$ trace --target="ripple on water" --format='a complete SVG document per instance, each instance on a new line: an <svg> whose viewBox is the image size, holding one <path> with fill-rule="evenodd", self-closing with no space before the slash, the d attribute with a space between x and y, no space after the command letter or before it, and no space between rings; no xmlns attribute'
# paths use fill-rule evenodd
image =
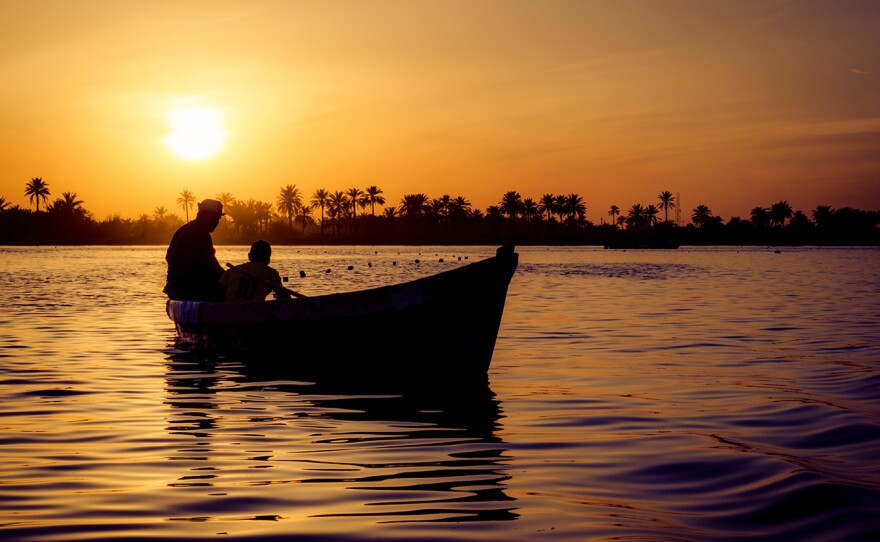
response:
<svg viewBox="0 0 880 542"><path fill-rule="evenodd" d="M766 250L603 251L580 247L527 247L520 250L522 263L512 283L487 387L479 392L456 387L441 393L309 382L283 371L257 370L245 358L208 358L177 349L162 295L164 247L0 247L0 425L1 539L122 539L483 540L869 540L880 531L880 472L877 467L880 390L876 270L880 250L786 250L784 259ZM431 250L423 247L276 247L273 261L297 288L316 293L379 285L463 265L450 254L478 259L494 251L494 246ZM395 346L393 335L362 346L364 363ZM248 247L217 247L222 262L243 260ZM289 365L286 358L265 365Z"/></svg>

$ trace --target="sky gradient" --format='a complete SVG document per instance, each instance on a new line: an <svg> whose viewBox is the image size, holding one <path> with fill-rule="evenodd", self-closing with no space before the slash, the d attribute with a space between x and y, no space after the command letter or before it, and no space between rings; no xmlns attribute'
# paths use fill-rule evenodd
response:
<svg viewBox="0 0 880 542"><path fill-rule="evenodd" d="M609 205L654 204L663 189L681 194L685 217L699 203L726 219L784 199L808 213L818 204L880 209L880 1L531 1L355 2L235 1L0 1L0 196L25 207L24 184L35 176L47 181L53 197L75 191L99 220L117 212L130 218L163 206L182 215L174 200L187 188L200 199L221 193L274 202L281 186L294 183L308 196L318 187L332 191L377 184L392 204L408 193L464 195L479 209L498 202L506 190L537 199L544 193L582 195L594 223L606 218ZM221 151L209 160L189 163L172 154L163 142L169 132L168 111L187 105L209 107L218 113L228 136Z"/></svg>

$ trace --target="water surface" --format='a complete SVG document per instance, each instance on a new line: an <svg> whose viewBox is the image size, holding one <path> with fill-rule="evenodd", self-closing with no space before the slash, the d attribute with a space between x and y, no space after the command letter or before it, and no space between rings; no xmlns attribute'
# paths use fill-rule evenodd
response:
<svg viewBox="0 0 880 542"><path fill-rule="evenodd" d="M867 540L880 534L880 340L880 249L684 249L676 251L607 251L591 248L520 248L521 264L513 280L487 387L439 393L299 381L291 371L259 371L235 355L209 360L176 347L173 326L163 312L164 247L0 247L0 537L7 540L211 539L460 540L659 540ZM394 283L454 267L492 255L495 247L276 247L273 263L299 292L315 294ZM364 360L396 346L391 334L363 346ZM242 262L247 247L220 247L220 261Z"/></svg>

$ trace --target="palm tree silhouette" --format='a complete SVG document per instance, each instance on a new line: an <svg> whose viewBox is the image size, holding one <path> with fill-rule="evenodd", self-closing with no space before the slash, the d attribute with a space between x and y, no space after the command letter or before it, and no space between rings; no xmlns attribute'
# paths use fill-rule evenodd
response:
<svg viewBox="0 0 880 542"><path fill-rule="evenodd" d="M652 226L656 225L659 221L657 217L659 210L654 204L650 204L645 207L643 215L646 226Z"/></svg>
<svg viewBox="0 0 880 542"><path fill-rule="evenodd" d="M39 203L42 198L44 204L48 201L48 197L50 194L48 187L48 183L45 183L41 178L37 177L26 183L26 188L24 194L29 197L29 201L35 204L36 212L39 212Z"/></svg>
<svg viewBox="0 0 880 542"><path fill-rule="evenodd" d="M62 192L62 198L57 199L52 207L55 212L62 216L71 217L78 215L85 216L86 212L82 207L83 201L78 199L77 193L67 192Z"/></svg>
<svg viewBox="0 0 880 542"><path fill-rule="evenodd" d="M547 221L550 222L551 216L555 211L556 201L556 197L550 193L542 195L540 199L539 204L539 210L542 214L545 213L547 214Z"/></svg>
<svg viewBox="0 0 880 542"><path fill-rule="evenodd" d="M710 221L712 217L712 213L708 206L702 204L693 209L692 221L697 227L702 227Z"/></svg>
<svg viewBox="0 0 880 542"><path fill-rule="evenodd" d="M634 204L628 212L626 219L627 226L637 229L643 226L644 220L644 207L640 204Z"/></svg>
<svg viewBox="0 0 880 542"><path fill-rule="evenodd" d="M769 223L769 214L767 209L762 207L756 207L751 210L750 215L750 220L756 227L761 228L766 227Z"/></svg>
<svg viewBox="0 0 880 542"><path fill-rule="evenodd" d="M177 200L177 202L185 212L186 217L186 221L189 222L188 213L189 209L192 208L195 200L195 198L190 190L183 190Z"/></svg>
<svg viewBox="0 0 880 542"><path fill-rule="evenodd" d="M772 205L770 209L770 218L773 223L779 227L784 227L786 219L792 218L792 209L787 201L781 201Z"/></svg>
<svg viewBox="0 0 880 542"><path fill-rule="evenodd" d="M366 198L369 203L371 207L371 215L375 217L375 205L378 204L381 206L385 204L386 200L382 195L383 191L375 185L371 185L365 190Z"/></svg>
<svg viewBox="0 0 880 542"><path fill-rule="evenodd" d="M158 221L162 221L166 218L167 214L167 210L164 206L160 206L156 208L155 207L153 215L154 220Z"/></svg>
<svg viewBox="0 0 880 542"><path fill-rule="evenodd" d="M258 230L264 231L268 231L269 223L275 215L272 209L272 204L268 202L256 202L255 206L255 215L257 219Z"/></svg>
<svg viewBox="0 0 880 542"><path fill-rule="evenodd" d="M400 214L406 216L419 216L425 213L428 207L429 197L421 192L417 194L408 194L403 196L400 202L399 211Z"/></svg>
<svg viewBox="0 0 880 542"><path fill-rule="evenodd" d="M583 219L586 215L586 205L584 202L582 197L577 194L572 193L567 196L563 196L563 208L571 226L574 226L576 219Z"/></svg>
<svg viewBox="0 0 880 542"><path fill-rule="evenodd" d="M611 216L611 224L616 226L616 217L620 214L620 210L618 206L616 205L611 205L607 215Z"/></svg>
<svg viewBox="0 0 880 542"><path fill-rule="evenodd" d="M0 212L4 212L9 205L9 203L5 198L5 197L0 196Z"/></svg>
<svg viewBox="0 0 880 542"><path fill-rule="evenodd" d="M312 196L311 203L315 206L319 207L321 212L321 219L320 234L323 239L324 223L324 211L329 202L329 193L323 187L315 190Z"/></svg>
<svg viewBox="0 0 880 542"><path fill-rule="evenodd" d="M522 210L523 203L522 196L517 191L508 191L503 196L499 206L501 212L508 215L508 217L511 221L515 221L519 212Z"/></svg>
<svg viewBox="0 0 880 542"><path fill-rule="evenodd" d="M450 214L457 216L462 216L467 217L471 212L471 204L465 197L461 196L456 196L453 200L451 205Z"/></svg>
<svg viewBox="0 0 880 542"><path fill-rule="evenodd" d="M538 208L538 204L531 198L525 198L522 203L522 207L523 215L527 222L532 223L535 216L539 216Z"/></svg>
<svg viewBox="0 0 880 542"><path fill-rule="evenodd" d="M668 216L668 212L670 208L675 208L675 199L673 195L670 191L664 191L659 194L658 198L660 201L660 208L665 211L665 222L669 223Z"/></svg>
<svg viewBox="0 0 880 542"><path fill-rule="evenodd" d="M345 193L341 191L336 191L329 195L329 208L335 235L338 235L339 231L339 223L346 213L348 208L348 199Z"/></svg>
<svg viewBox="0 0 880 542"><path fill-rule="evenodd" d="M215 200L216 199L221 202L224 208L226 208L236 203L236 199L231 193L227 192L221 192L215 196Z"/></svg>
<svg viewBox="0 0 880 542"><path fill-rule="evenodd" d="M294 185L289 184L281 189L276 201L279 211L288 217L288 226L291 230L293 227L293 217L298 207L302 203L299 189Z"/></svg>
<svg viewBox="0 0 880 542"><path fill-rule="evenodd" d="M302 229L302 233L304 236L306 227L309 223L314 223L314 219L310 216L313 209L313 205L305 205L300 202L297 207L296 214L296 220L300 222Z"/></svg>
<svg viewBox="0 0 880 542"><path fill-rule="evenodd" d="M351 215L353 220L356 220L356 209L359 204L364 200L365 192L364 192L358 188L349 188L345 193L351 206Z"/></svg>
<svg viewBox="0 0 880 542"><path fill-rule="evenodd" d="M554 203L553 210L557 215L560 222L564 222L564 217L566 214L565 208L566 202L566 196L562 195L556 195L554 198L555 202Z"/></svg>
<svg viewBox="0 0 880 542"><path fill-rule="evenodd" d="M829 227L834 215L834 211L831 205L819 205L811 212L813 220L818 228L825 229ZM0 209L2 209L2 205L0 205Z"/></svg>

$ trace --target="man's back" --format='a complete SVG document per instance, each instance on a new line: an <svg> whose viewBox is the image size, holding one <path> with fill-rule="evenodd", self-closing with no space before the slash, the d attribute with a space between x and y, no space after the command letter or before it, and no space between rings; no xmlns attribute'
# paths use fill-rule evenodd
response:
<svg viewBox="0 0 880 542"><path fill-rule="evenodd" d="M168 265L167 283L164 291L172 299L200 299L211 300L216 299L216 284L224 271L216 259L210 231L195 219L178 229L172 239L166 254Z"/></svg>

